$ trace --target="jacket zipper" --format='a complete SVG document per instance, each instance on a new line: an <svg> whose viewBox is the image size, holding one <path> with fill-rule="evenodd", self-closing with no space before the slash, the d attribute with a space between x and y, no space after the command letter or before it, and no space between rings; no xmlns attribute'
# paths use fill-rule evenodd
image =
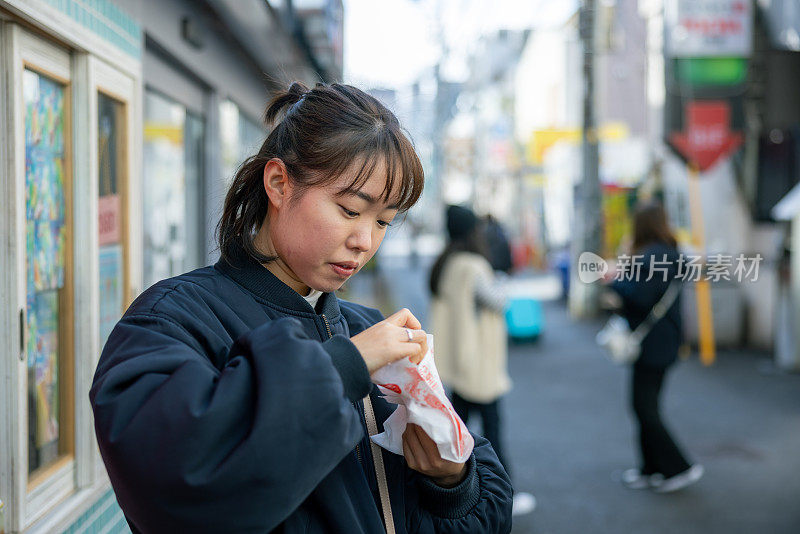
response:
<svg viewBox="0 0 800 534"><path fill-rule="evenodd" d="M332 338L332 334L328 320L325 314L320 314L324 322L329 338ZM360 444L356 444L356 451L359 464L362 464L360 449ZM357 407L357 403L352 404ZM361 415L360 409L359 411L359 415Z"/></svg>
<svg viewBox="0 0 800 534"><path fill-rule="evenodd" d="M324 315L326 314L321 314L321 316L325 324L329 338L332 338L332 333L326 316Z"/></svg>

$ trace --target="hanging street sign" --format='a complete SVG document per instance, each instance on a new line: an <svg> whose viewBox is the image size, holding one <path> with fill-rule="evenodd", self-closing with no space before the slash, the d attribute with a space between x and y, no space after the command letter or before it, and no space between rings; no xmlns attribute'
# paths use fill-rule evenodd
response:
<svg viewBox="0 0 800 534"><path fill-rule="evenodd" d="M694 166L701 172L710 168L719 160L735 151L743 143L743 137L741 132L731 130L730 125L731 108L728 100L704 100L702 101L686 101L685 106L685 113L682 131L675 131L669 134L668 141L672 148L677 152L690 164Z"/></svg>
<svg viewBox="0 0 800 534"><path fill-rule="evenodd" d="M666 53L667 57L747 57L752 54L753 0L666 0L665 5Z"/></svg>

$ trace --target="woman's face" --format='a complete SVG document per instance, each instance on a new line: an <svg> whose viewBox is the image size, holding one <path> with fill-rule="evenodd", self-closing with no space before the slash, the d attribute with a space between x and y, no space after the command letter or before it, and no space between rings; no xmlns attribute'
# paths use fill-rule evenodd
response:
<svg viewBox="0 0 800 534"><path fill-rule="evenodd" d="M389 225L398 213L393 194L385 204L381 198L386 182L386 173L380 164L361 189L354 193L340 194L352 181L351 173L346 173L334 182L325 186L312 187L299 196L289 182L285 186L285 199L276 207L271 194L267 230L271 251L279 257L266 267L285 283L302 295L306 295L310 287L325 292L335 291L370 260L380 246ZM269 192L265 170L265 186Z"/></svg>

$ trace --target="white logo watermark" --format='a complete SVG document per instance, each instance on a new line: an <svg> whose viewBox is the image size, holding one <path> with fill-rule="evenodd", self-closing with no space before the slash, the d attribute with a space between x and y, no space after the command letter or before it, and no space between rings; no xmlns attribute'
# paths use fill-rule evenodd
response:
<svg viewBox="0 0 800 534"><path fill-rule="evenodd" d="M757 281L761 262L763 258L759 253L754 256L715 254L707 256L679 254L677 259L669 259L664 253L659 261L655 255L649 255L645 261L645 255L627 255L623 254L616 259L613 279L617 281L649 281L655 278L667 281L674 278L686 282L696 282L702 280L713 282L726 281ZM588 284L604 278L609 269L608 262L601 257L591 252L583 252L578 259L578 276L581 281Z"/></svg>
<svg viewBox="0 0 800 534"><path fill-rule="evenodd" d="M594 282L603 278L608 271L609 267L607 262L601 257L591 252L585 251L579 256L578 265L578 275L580 280L586 284Z"/></svg>

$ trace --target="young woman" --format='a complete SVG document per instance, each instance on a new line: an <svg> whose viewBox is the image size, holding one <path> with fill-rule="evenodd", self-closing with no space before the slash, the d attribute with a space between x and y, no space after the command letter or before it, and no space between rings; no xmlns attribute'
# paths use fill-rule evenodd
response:
<svg viewBox="0 0 800 534"><path fill-rule="evenodd" d="M112 332L101 356L90 394L99 446L120 506L134 532L347 532L506 532L510 531L511 484L487 441L477 437L473 455L463 465L442 460L431 438L411 424L404 435L404 457L381 451L382 469L372 454L365 421L375 418L379 428L394 409L377 395L369 374L387 363L405 357L420 358L426 349L421 323L405 308L385 319L375 310L336 299L334 292L375 254L391 221L418 201L424 183L421 164L393 114L369 95L347 85L318 85L310 90L297 83L271 101L265 119L274 127L258 153L242 165L229 190L218 230L221 258L218 263L156 284L138 297Z"/></svg>
<svg viewBox="0 0 800 534"><path fill-rule="evenodd" d="M635 489L653 488L661 493L675 491L699 480L703 474L703 468L700 464L691 465L668 431L661 417L659 399L666 373L676 361L682 338L682 324L680 312L680 295L662 318L656 323L642 342L641 355L632 366L631 385L631 407L638 423L639 437L640 467L623 472L623 482L629 487ZM646 319L653 307L663 296L669 285L678 274L679 256L675 240L669 228L663 207L657 203L648 203L639 207L634 214L634 237L631 254L642 256L637 263L642 267L623 280L614 280L610 287L622 297L623 313L633 330ZM666 277L662 271L666 266Z"/></svg>

